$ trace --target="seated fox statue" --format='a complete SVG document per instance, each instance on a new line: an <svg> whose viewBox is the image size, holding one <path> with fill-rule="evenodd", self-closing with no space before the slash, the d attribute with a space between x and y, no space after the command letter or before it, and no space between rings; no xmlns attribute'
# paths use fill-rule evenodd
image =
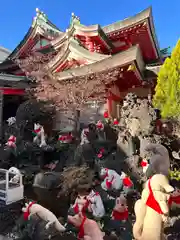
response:
<svg viewBox="0 0 180 240"><path fill-rule="evenodd" d="M136 240L162 240L163 239L164 222L166 222L169 211L169 204L168 202L170 198L170 194L175 190L169 183L168 178L164 175L160 174L156 174L146 182L144 190L142 192L141 199L136 201L134 209L135 211L136 220L133 227L133 235Z"/></svg>
<svg viewBox="0 0 180 240"><path fill-rule="evenodd" d="M104 234L100 229L97 223L93 220L89 219L80 212L80 213L77 214L73 216L68 216L68 221L76 227L80 229L79 230L78 239L91 240L103 240Z"/></svg>

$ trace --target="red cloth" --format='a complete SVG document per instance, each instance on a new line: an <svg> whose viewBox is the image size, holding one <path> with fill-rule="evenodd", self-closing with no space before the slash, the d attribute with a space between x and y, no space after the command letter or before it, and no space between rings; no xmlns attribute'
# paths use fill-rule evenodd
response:
<svg viewBox="0 0 180 240"><path fill-rule="evenodd" d="M78 238L79 239L77 240L84 239L84 224L87 218L86 217L85 215L84 217L81 224L79 228Z"/></svg>
<svg viewBox="0 0 180 240"><path fill-rule="evenodd" d="M176 204L180 204L180 194L177 196L170 196L168 203L170 205L174 202Z"/></svg>
<svg viewBox="0 0 180 240"><path fill-rule="evenodd" d="M114 177L113 175L111 180L106 180L106 185L107 189L110 189L112 187L113 179L114 181Z"/></svg>
<svg viewBox="0 0 180 240"><path fill-rule="evenodd" d="M41 128L37 128L39 129L35 129L34 132L35 133L37 134L38 133L41 131Z"/></svg>
<svg viewBox="0 0 180 240"><path fill-rule="evenodd" d="M82 209L82 210L83 215L89 206L90 202L91 201L87 200ZM77 215L79 212L79 206L77 202L73 208L74 211Z"/></svg>
<svg viewBox="0 0 180 240"><path fill-rule="evenodd" d="M112 214L112 218L115 220L127 220L128 218L128 209L127 209L123 212L118 212L117 210L113 210Z"/></svg>
<svg viewBox="0 0 180 240"><path fill-rule="evenodd" d="M103 154L105 150L103 148L101 149L100 150L97 156L99 157L97 158L102 158Z"/></svg>
<svg viewBox="0 0 180 240"><path fill-rule="evenodd" d="M123 180L123 185L126 187L132 187L133 185L133 184L130 178L129 177L125 177Z"/></svg>
<svg viewBox="0 0 180 240"><path fill-rule="evenodd" d="M23 216L24 214L24 220L26 220L27 221L30 214L30 208L33 207L31 206L37 202L31 202L28 206L26 212L24 212Z"/></svg>
<svg viewBox="0 0 180 240"><path fill-rule="evenodd" d="M14 147L16 147L16 137L14 136L10 136L7 142L7 145Z"/></svg>
<svg viewBox="0 0 180 240"><path fill-rule="evenodd" d="M151 208L155 211L160 214L164 214L163 213L161 209L159 204L154 197L152 189L150 184L150 180L149 178L148 184L149 192L149 196L147 200L146 205Z"/></svg>
<svg viewBox="0 0 180 240"><path fill-rule="evenodd" d="M104 147L103 149L102 147L99 152L102 153L106 152L105 151Z"/></svg>
<svg viewBox="0 0 180 240"><path fill-rule="evenodd" d="M99 158L102 158L103 154L102 156L102 153L100 153L96 156Z"/></svg>
<svg viewBox="0 0 180 240"><path fill-rule="evenodd" d="M116 119L114 119L113 123L114 125L118 125L119 123L120 122Z"/></svg>
<svg viewBox="0 0 180 240"><path fill-rule="evenodd" d="M157 122L155 124L156 128L156 131L159 133L163 132L162 131L162 126L163 124L161 120L159 119L155 121Z"/></svg>
<svg viewBox="0 0 180 240"><path fill-rule="evenodd" d="M108 172L108 168L105 168L105 172L107 172L102 176L103 178L104 179L109 176Z"/></svg>
<svg viewBox="0 0 180 240"><path fill-rule="evenodd" d="M60 135L58 139L60 141L71 141L73 138L71 134L66 134L68 135Z"/></svg>
<svg viewBox="0 0 180 240"><path fill-rule="evenodd" d="M16 141L16 137L15 136L11 136L10 138L9 136L8 142L12 142L15 143Z"/></svg>
<svg viewBox="0 0 180 240"><path fill-rule="evenodd" d="M104 114L104 118L108 118L109 116L108 111L105 111Z"/></svg>
<svg viewBox="0 0 180 240"><path fill-rule="evenodd" d="M103 129L104 127L103 123L99 121L98 123L97 121L96 127L99 129Z"/></svg>
<svg viewBox="0 0 180 240"><path fill-rule="evenodd" d="M148 163L146 160L142 160L141 163L141 167L147 167Z"/></svg>
<svg viewBox="0 0 180 240"><path fill-rule="evenodd" d="M77 202L74 207L73 208L73 209L76 215L77 214L79 213L79 207Z"/></svg>

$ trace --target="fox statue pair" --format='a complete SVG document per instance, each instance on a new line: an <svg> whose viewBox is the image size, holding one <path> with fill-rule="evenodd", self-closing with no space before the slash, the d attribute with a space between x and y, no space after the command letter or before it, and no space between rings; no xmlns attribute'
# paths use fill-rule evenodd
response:
<svg viewBox="0 0 180 240"><path fill-rule="evenodd" d="M87 199L90 199L89 196L79 196L79 194L73 206L75 208L76 208L75 214L73 216L69 215L68 217L68 221L75 226L75 227L79 229L78 239L83 239L92 240L96 239L98 240L103 239L103 237L104 233L100 231L99 225L93 220L88 219L85 211L90 205L86 203L88 203ZM126 199L123 195L121 195L115 200L115 204L110 218L107 227L109 228L107 229L109 233L109 231L113 234L121 232L121 228L123 227L126 229L128 225L128 209ZM102 206L102 201L99 195L96 194L97 197L98 195L98 199L94 199L94 203L98 203L99 207L98 212L99 210L99 214L97 215L97 208L95 213L93 211L93 215L97 221L97 216L99 218L105 215L103 204ZM132 239L131 234L132 230L128 228L128 239L126 235L126 239L130 240ZM90 196L92 197L93 192L95 191L91 191ZM100 204L101 202L101 206L100 208ZM96 213L96 218L95 216Z"/></svg>
<svg viewBox="0 0 180 240"><path fill-rule="evenodd" d="M78 195L74 204L71 209L73 209L73 210L75 214L81 211L83 212L87 211L92 213L92 215L96 218L101 218L104 216L105 212L104 206L101 198L100 194L96 192L93 190L88 194L84 195L78 194ZM100 175L103 179L103 183L102 181L101 186L105 191L116 189L114 190L119 190L125 194L127 194L133 191L134 187L133 183L129 177L124 173L122 172L121 176L114 171L106 168L102 168L100 174Z"/></svg>
<svg viewBox="0 0 180 240"><path fill-rule="evenodd" d="M106 168L102 168L100 174L100 176L103 180L102 184L101 182L101 186L105 191L112 190L119 190L125 194L127 194L133 191L134 187L134 185L131 179L123 172L122 172L120 176L116 171Z"/></svg>
<svg viewBox="0 0 180 240"><path fill-rule="evenodd" d="M104 233L102 233L97 223L93 220L88 219L81 211L79 213L73 216L68 216L68 221L74 225L75 227L79 228L79 230L78 239L91 240L103 240ZM24 219L25 221L29 220L32 216L36 214L39 218L47 222L46 226L45 227L47 230L52 225L54 226L56 230L60 232L64 232L66 229L58 220L57 218L52 212L38 204L34 202L28 202L30 203L24 205L26 206L22 208L22 210L24 214Z"/></svg>
<svg viewBox="0 0 180 240"><path fill-rule="evenodd" d="M95 190L91 190L91 191L88 195L84 195L78 194L77 198L76 198L75 202L72 207L74 214L78 214L80 212L85 213L86 211L92 213L93 217L97 218L98 219L102 218L105 214L105 211L103 202L99 193L94 191Z"/></svg>

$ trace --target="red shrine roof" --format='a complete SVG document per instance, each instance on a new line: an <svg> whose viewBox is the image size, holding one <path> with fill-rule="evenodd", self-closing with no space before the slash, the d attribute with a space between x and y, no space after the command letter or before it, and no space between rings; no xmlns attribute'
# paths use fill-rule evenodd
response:
<svg viewBox="0 0 180 240"><path fill-rule="evenodd" d="M149 8L134 16L104 27L97 25L86 26L80 23L80 19L73 14L70 25L65 32L63 32L48 20L47 16L42 12L37 9L37 13L30 28L24 38L16 48L2 64L0 64L0 72L7 72L16 74L21 76L22 72L14 62L14 59L25 57L33 51L40 51L45 54L48 52L55 52L54 56L47 64L48 68L57 76L58 80L70 79L74 77L81 77L93 73L98 73L110 71L118 68L122 72L123 72L119 78L123 84L124 88L130 88L135 85L138 85L143 78L146 64L153 62L161 62L161 56L159 47L155 32L152 14L152 9Z"/></svg>
<svg viewBox="0 0 180 240"><path fill-rule="evenodd" d="M14 50L11 54L10 53L9 59L13 59L21 56L25 54L26 55L31 50L34 48L39 47L40 49L40 42L43 38L43 47L44 47L50 44L50 42L58 36L62 34L62 33L54 24L49 21L47 17L44 13L39 11L39 9L36 9L37 14L33 21L32 24L27 33L23 39ZM37 46L37 43L39 43L39 46Z"/></svg>
<svg viewBox="0 0 180 240"><path fill-rule="evenodd" d="M145 59L148 60L153 60L160 58L160 50L158 42L155 31L152 13L152 8L150 7L132 17L127 18L121 21L116 22L104 27L103 28L104 31L109 38L113 41L117 39L119 37L120 39L124 35L125 38L129 39L129 40L133 45L138 43L141 47L142 53Z"/></svg>

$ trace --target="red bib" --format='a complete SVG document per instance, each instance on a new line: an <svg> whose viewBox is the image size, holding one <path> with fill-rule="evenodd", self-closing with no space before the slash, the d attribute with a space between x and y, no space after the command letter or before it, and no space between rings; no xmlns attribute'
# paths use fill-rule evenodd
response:
<svg viewBox="0 0 180 240"><path fill-rule="evenodd" d="M82 209L82 213L84 214L88 207L90 203L90 202L91 201L87 200ZM77 202L73 208L74 211L77 215L79 212L79 206Z"/></svg>
<svg viewBox="0 0 180 240"><path fill-rule="evenodd" d="M28 206L26 212L24 212L24 220L26 220L27 221L30 214L30 208L33 207L31 206L37 202L31 202Z"/></svg>
<svg viewBox="0 0 180 240"><path fill-rule="evenodd" d="M84 224L86 220L86 216L84 216L84 217L81 224L79 228L78 239L78 240L83 239L84 239Z"/></svg>
<svg viewBox="0 0 180 240"><path fill-rule="evenodd" d="M143 160L141 162L141 167L147 167L148 163L147 161Z"/></svg>
<svg viewBox="0 0 180 240"><path fill-rule="evenodd" d="M132 187L133 185L133 184L130 178L129 177L125 177L123 180L123 183L125 187Z"/></svg>
<svg viewBox="0 0 180 240"><path fill-rule="evenodd" d="M170 196L168 203L170 206L173 202L178 205L180 204L180 195L176 196Z"/></svg>
<svg viewBox="0 0 180 240"><path fill-rule="evenodd" d="M113 179L114 181L114 177L113 175L111 180L106 180L106 185L107 189L110 189L112 187Z"/></svg>
<svg viewBox="0 0 180 240"><path fill-rule="evenodd" d="M151 208L155 211L160 214L164 214L163 213L161 209L159 204L154 197L152 189L150 184L150 180L149 178L148 184L149 192L149 196L147 200L146 205Z"/></svg>
<svg viewBox="0 0 180 240"><path fill-rule="evenodd" d="M127 209L123 212L118 212L117 210L113 210L112 215L113 219L116 220L120 220L118 221L122 220L120 221L125 220L129 219L128 218L128 209Z"/></svg>

